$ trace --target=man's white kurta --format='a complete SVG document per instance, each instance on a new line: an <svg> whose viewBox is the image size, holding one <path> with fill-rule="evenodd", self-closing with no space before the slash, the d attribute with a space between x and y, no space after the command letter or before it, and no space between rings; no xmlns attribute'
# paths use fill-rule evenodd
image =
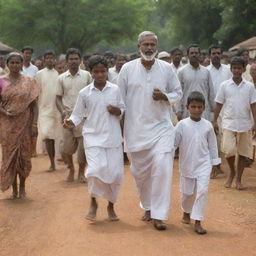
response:
<svg viewBox="0 0 256 256"><path fill-rule="evenodd" d="M34 65L31 63L30 64L28 67L23 66L23 67L21 71L22 74L29 76L33 78L35 78L38 71L38 68Z"/></svg>
<svg viewBox="0 0 256 256"><path fill-rule="evenodd" d="M43 139L56 139L60 136L61 130L61 119L60 114L56 106L56 96L58 81L58 72L54 69L44 68L37 73L36 78L41 87L41 92L39 98L38 104L39 108L39 115L38 119L40 132Z"/></svg>
<svg viewBox="0 0 256 256"><path fill-rule="evenodd" d="M205 99L205 110L203 116L208 120L210 120L210 113L214 111L214 105L215 93L210 73L207 68L200 65L198 68L194 68L190 63L188 63L178 70L178 75L181 85L183 92L183 96L181 100L177 105L176 111L183 113L183 119L189 116L188 112L186 108L187 103L187 99L191 92L196 91L201 92Z"/></svg>
<svg viewBox="0 0 256 256"><path fill-rule="evenodd" d="M173 134L173 127L171 123L169 110L172 105L179 101L182 95L180 84L178 79L170 64L164 61L156 59L150 70L146 70L141 63L141 59L136 59L123 65L118 78L118 86L120 87L126 107L124 126L125 148L126 152L134 152L149 149L163 136L171 137ZM161 90L167 97L169 101L157 101L153 100L152 95L154 88ZM169 152L173 149L171 142L167 147L165 152Z"/></svg>
<svg viewBox="0 0 256 256"><path fill-rule="evenodd" d="M141 63L141 59L137 59L123 65L118 78L118 85L121 89L126 106L124 125L125 149L127 152L131 152L131 169L135 179L141 203L141 207L145 210L150 212L151 218L155 219L164 220L168 219L168 215L170 198L171 193L170 189L172 177L173 151L174 129L171 123L170 114L170 107L178 101L182 95L180 84L178 79L170 64L166 62L156 59L150 70L146 70ZM157 101L153 100L152 95L155 88L161 90L167 97L169 101Z"/></svg>

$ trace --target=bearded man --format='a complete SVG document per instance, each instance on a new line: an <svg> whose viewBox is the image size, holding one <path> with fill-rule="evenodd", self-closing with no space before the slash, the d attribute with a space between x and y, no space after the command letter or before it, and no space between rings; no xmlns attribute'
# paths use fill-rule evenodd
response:
<svg viewBox="0 0 256 256"><path fill-rule="evenodd" d="M131 153L131 170L135 179L140 199L140 204L145 213L143 220L148 221L152 219L155 228L159 230L165 230L166 226L162 221L168 219L170 196L170 190L172 178L173 159L174 129L171 123L169 111L170 107L178 101L182 96L182 92L179 81L170 64L156 58L158 38L153 32L145 31L138 36L138 48L142 57L124 64L119 74L118 81L126 107L124 122L125 151Z"/></svg>

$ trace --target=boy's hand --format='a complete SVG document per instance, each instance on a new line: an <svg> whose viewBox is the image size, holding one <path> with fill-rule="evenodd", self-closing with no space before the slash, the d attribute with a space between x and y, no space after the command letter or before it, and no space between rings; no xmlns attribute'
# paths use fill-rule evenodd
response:
<svg viewBox="0 0 256 256"><path fill-rule="evenodd" d="M214 121L213 123L213 127L216 135L220 134L219 133L219 127L217 121Z"/></svg>
<svg viewBox="0 0 256 256"><path fill-rule="evenodd" d="M117 107L112 105L108 105L107 108L108 112L113 115L117 116L121 115L121 111L120 108Z"/></svg>
<svg viewBox="0 0 256 256"><path fill-rule="evenodd" d="M159 100L163 100L168 101L168 100L167 96L163 93L162 92L162 91L156 88L154 88L152 96L154 100L159 101Z"/></svg>
<svg viewBox="0 0 256 256"><path fill-rule="evenodd" d="M74 128L75 125L74 124L72 121L73 120L65 119L63 121L63 126L65 129L69 129Z"/></svg>

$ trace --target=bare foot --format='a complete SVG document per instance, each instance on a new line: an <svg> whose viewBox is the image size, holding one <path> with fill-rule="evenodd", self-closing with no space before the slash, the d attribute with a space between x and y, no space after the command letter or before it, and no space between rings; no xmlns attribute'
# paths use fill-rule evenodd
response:
<svg viewBox="0 0 256 256"><path fill-rule="evenodd" d="M67 178L67 182L73 182L74 180L74 173L72 172L70 172Z"/></svg>
<svg viewBox="0 0 256 256"><path fill-rule="evenodd" d="M18 195L14 193L9 197L8 196L7 200L14 200L18 198Z"/></svg>
<svg viewBox="0 0 256 256"><path fill-rule="evenodd" d="M153 224L156 229L160 231L166 230L167 227L166 224L164 224L162 220L153 219Z"/></svg>
<svg viewBox="0 0 256 256"><path fill-rule="evenodd" d="M26 194L25 189L20 189L19 193L19 197L17 198L21 199L25 199L26 198Z"/></svg>
<svg viewBox="0 0 256 256"><path fill-rule="evenodd" d="M232 183L234 178L234 175L229 175L229 176L225 184L223 185L227 188L231 188Z"/></svg>
<svg viewBox="0 0 256 256"><path fill-rule="evenodd" d="M242 182L236 182L236 189L239 190L246 190L247 188L248 187L244 187L241 183Z"/></svg>
<svg viewBox="0 0 256 256"><path fill-rule="evenodd" d="M56 170L55 166L51 165L48 170L48 172L52 172Z"/></svg>
<svg viewBox="0 0 256 256"><path fill-rule="evenodd" d="M78 181L81 183L87 183L87 179L85 178L84 174L79 174L78 177Z"/></svg>
<svg viewBox="0 0 256 256"><path fill-rule="evenodd" d="M114 205L111 203L110 202L107 208L108 216L108 217L110 221L119 221L119 219L114 210Z"/></svg>
<svg viewBox="0 0 256 256"><path fill-rule="evenodd" d="M196 233L202 235L207 233L207 229L206 231L201 225L201 221L196 220L195 223L194 229Z"/></svg>
<svg viewBox="0 0 256 256"><path fill-rule="evenodd" d="M146 211L145 212L145 213L141 219L143 220L141 221L151 221L152 219L150 214L150 210Z"/></svg>
<svg viewBox="0 0 256 256"><path fill-rule="evenodd" d="M87 219L93 221L97 220L96 219L97 208L98 206L95 198L91 198L91 203L90 208L86 216L84 217Z"/></svg>
<svg viewBox="0 0 256 256"><path fill-rule="evenodd" d="M184 211L182 221L183 224L190 224L190 214L189 213L185 213Z"/></svg>
<svg viewBox="0 0 256 256"><path fill-rule="evenodd" d="M216 178L219 174L223 174L223 172L220 167L215 166L212 168L211 177L210 178L212 179Z"/></svg>

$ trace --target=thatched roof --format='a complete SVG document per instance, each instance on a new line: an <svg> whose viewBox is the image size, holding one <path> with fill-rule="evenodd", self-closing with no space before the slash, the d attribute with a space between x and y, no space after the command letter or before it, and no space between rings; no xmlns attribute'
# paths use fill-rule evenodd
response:
<svg viewBox="0 0 256 256"><path fill-rule="evenodd" d="M256 48L256 36L253 37L249 39L239 43L229 49L229 51L234 51L239 49L240 47L244 47L248 49L249 50L255 50Z"/></svg>
<svg viewBox="0 0 256 256"><path fill-rule="evenodd" d="M0 52L4 52L9 53L10 52L15 51L15 49L1 42L0 43Z"/></svg>

